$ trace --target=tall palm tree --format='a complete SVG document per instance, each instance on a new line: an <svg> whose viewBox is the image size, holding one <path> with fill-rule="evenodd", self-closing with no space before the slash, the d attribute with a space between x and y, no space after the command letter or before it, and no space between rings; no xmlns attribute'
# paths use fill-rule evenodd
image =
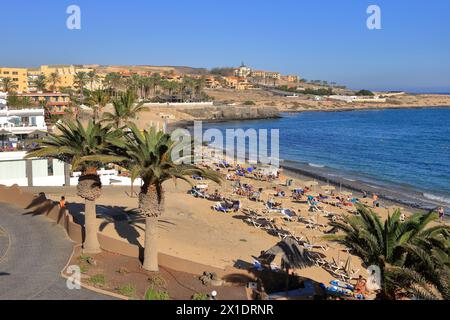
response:
<svg viewBox="0 0 450 320"><path fill-rule="evenodd" d="M200 77L202 78L196 79L194 87L195 95L197 100L201 100L202 97L201 96L205 86L206 82L206 81L205 77Z"/></svg>
<svg viewBox="0 0 450 320"><path fill-rule="evenodd" d="M89 81L90 85L90 89L91 91L94 90L93 87L95 82L99 81L100 78L99 77L97 74L96 70L92 70L87 73L87 77Z"/></svg>
<svg viewBox="0 0 450 320"><path fill-rule="evenodd" d="M75 86L79 89L81 103L84 99L84 89L89 80L88 75L86 72L77 72L74 77L74 82Z"/></svg>
<svg viewBox="0 0 450 320"><path fill-rule="evenodd" d="M96 90L92 92L91 92L90 96L88 99L87 103L93 108L94 112L94 121L100 120L99 119L99 112L102 112L103 110L110 101L110 96L106 91L102 90Z"/></svg>
<svg viewBox="0 0 450 320"><path fill-rule="evenodd" d="M60 81L60 77L59 73L55 72L54 72L49 75L49 80L51 83L51 90L54 92L58 91L57 90L57 85Z"/></svg>
<svg viewBox="0 0 450 320"><path fill-rule="evenodd" d="M171 153L174 145L170 135L157 130L153 127L148 130L141 131L133 124L129 124L130 132L124 136L125 140L116 145L116 151L118 156L128 158L125 162L126 167L130 170L132 180L140 177L143 182L139 196L139 209L142 215L145 216L145 231L144 254L143 269L150 271L158 271L158 249L157 245L158 223L158 218L164 213L164 204L165 196L163 183L168 180L175 180L180 179L191 183L187 177L194 175L202 176L220 184L223 178L215 171L201 169L193 165L185 164L178 164L173 161Z"/></svg>
<svg viewBox="0 0 450 320"><path fill-rule="evenodd" d="M151 77L153 88L152 87L153 92L153 96L156 96L157 94L158 88L161 84L161 75L158 73L154 73L156 74L152 74Z"/></svg>
<svg viewBox="0 0 450 320"><path fill-rule="evenodd" d="M116 99L112 101L114 112L113 113L107 112L103 114L103 121L112 123L116 128L121 128L129 123L131 119L135 119L139 113L144 111L148 111L148 107L144 107L144 102L136 103L136 96L133 90L127 90L127 92L121 95Z"/></svg>
<svg viewBox="0 0 450 320"><path fill-rule="evenodd" d="M48 133L53 133L52 118L52 116L48 104L47 106L47 102L45 100L41 100L40 102L39 100L39 105L44 111L44 119L47 129Z"/></svg>
<svg viewBox="0 0 450 320"><path fill-rule="evenodd" d="M1 86L4 92L12 92L18 88L18 86L16 83L15 84L11 78L6 78L6 77L1 79Z"/></svg>
<svg viewBox="0 0 450 320"><path fill-rule="evenodd" d="M120 74L118 73L110 73L108 74L107 74L104 80L104 86L107 87L111 94L112 95L116 97L120 87L122 86L122 79Z"/></svg>
<svg viewBox="0 0 450 320"><path fill-rule="evenodd" d="M47 83L47 79L45 75L41 74L33 81L35 88L36 86L37 91L43 92L46 91Z"/></svg>
<svg viewBox="0 0 450 320"><path fill-rule="evenodd" d="M85 200L85 237L83 245L83 249L85 253L94 254L100 252L100 247L97 236L98 226L96 218L96 209L95 202L101 195L102 184L97 171L102 164L122 161L123 158L109 154L111 145L118 143L122 133L117 130L112 130L112 126L103 126L90 120L85 128L80 121L74 122L57 123L57 129L62 133L58 134L52 134L39 141L39 148L27 153L27 158L54 158L70 164L72 171L81 170L82 173L78 180L77 190L77 194Z"/></svg>
<svg viewBox="0 0 450 320"><path fill-rule="evenodd" d="M329 239L340 242L352 250L354 254L360 257L366 266L375 265L379 267L381 272L381 297L385 299L396 299L400 293L404 293L421 298L449 299L449 277L450 227L443 225L429 227L429 223L438 217L434 212L413 215L404 222L400 221L401 212L398 210L388 217L383 224L378 216L371 210L363 206L358 206L359 216L344 217L344 222L332 222L331 224L343 233L332 236L325 236Z"/></svg>

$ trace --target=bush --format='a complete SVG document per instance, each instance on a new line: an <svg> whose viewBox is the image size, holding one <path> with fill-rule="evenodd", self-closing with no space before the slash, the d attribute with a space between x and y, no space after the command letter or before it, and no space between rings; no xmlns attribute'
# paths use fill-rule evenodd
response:
<svg viewBox="0 0 450 320"><path fill-rule="evenodd" d="M198 293L194 294L191 298L191 300L208 300L209 298L207 294L201 293Z"/></svg>
<svg viewBox="0 0 450 320"><path fill-rule="evenodd" d="M117 291L121 294L130 298L134 298L135 297L136 289L134 285L130 284L127 284L121 287L117 288Z"/></svg>
<svg viewBox="0 0 450 320"><path fill-rule="evenodd" d="M246 101L243 103L243 105L252 106L257 104L253 101L250 100Z"/></svg>
<svg viewBox="0 0 450 320"><path fill-rule="evenodd" d="M153 287L151 287L147 289L147 290L144 297L144 300L169 300L170 298L170 297L167 291L155 291Z"/></svg>
<svg viewBox="0 0 450 320"><path fill-rule="evenodd" d="M106 282L106 277L102 274L96 274L98 275L91 276L88 280L89 283L95 286L105 286Z"/></svg>
<svg viewBox="0 0 450 320"><path fill-rule="evenodd" d="M150 276L148 279L148 281L152 288L157 287L164 287L166 286L166 282L164 278L160 275L158 274L157 274Z"/></svg>
<svg viewBox="0 0 450 320"><path fill-rule="evenodd" d="M357 96L374 96L374 93L368 90L361 90L357 92L354 94Z"/></svg>

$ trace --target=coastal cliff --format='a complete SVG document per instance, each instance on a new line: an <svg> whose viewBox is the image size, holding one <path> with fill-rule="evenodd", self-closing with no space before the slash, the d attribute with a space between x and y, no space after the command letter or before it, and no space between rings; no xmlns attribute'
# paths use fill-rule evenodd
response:
<svg viewBox="0 0 450 320"><path fill-rule="evenodd" d="M259 119L279 118L280 116L279 110L275 107L265 106L215 106L211 107L206 107L180 108L177 111L185 113L197 120L214 121L246 120Z"/></svg>

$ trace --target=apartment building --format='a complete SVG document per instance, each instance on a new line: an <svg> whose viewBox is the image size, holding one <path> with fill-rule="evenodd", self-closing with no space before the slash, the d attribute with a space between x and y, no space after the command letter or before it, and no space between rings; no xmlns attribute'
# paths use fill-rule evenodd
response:
<svg viewBox="0 0 450 320"><path fill-rule="evenodd" d="M59 80L57 84L58 89L67 87L72 88L75 86L75 77L76 73L81 72L89 73L95 69L89 68L85 68L81 66L69 65L43 65L38 68L28 69L28 86L30 92L36 92L37 90L34 84L34 80L35 81L39 75L45 75L48 81L47 88L50 89L51 84L49 80L52 73L57 73L59 76ZM101 84L100 80L93 83L92 88L90 88L90 83L88 84L88 88L94 90L99 88Z"/></svg>
<svg viewBox="0 0 450 320"><path fill-rule="evenodd" d="M39 93L35 92L33 93L24 93L19 95L19 97L29 97L31 101L35 103L35 105L39 105L41 102L45 102L51 114L64 114L65 110L70 104L70 97L68 94L58 93Z"/></svg>
<svg viewBox="0 0 450 320"><path fill-rule="evenodd" d="M271 79L280 80L281 78L281 74L278 72L266 71L258 70L254 70L253 72L252 70L251 76L254 78L267 79Z"/></svg>
<svg viewBox="0 0 450 320"><path fill-rule="evenodd" d="M23 68L18 68L0 67L0 79L4 78L8 78L11 79L13 83L18 87L14 89L14 90L18 92L25 92L29 89L28 88L27 69Z"/></svg>

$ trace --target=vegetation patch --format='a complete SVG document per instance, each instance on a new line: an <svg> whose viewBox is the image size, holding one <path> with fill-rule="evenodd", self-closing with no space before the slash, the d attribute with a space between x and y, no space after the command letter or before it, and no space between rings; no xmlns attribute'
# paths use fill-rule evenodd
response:
<svg viewBox="0 0 450 320"><path fill-rule="evenodd" d="M102 287L106 285L106 277L102 274L98 274L91 276L88 280L89 283L95 286L97 286Z"/></svg>
<svg viewBox="0 0 450 320"><path fill-rule="evenodd" d="M136 294L136 288L134 285L130 284L126 284L116 289L120 294L126 296L130 298L135 298Z"/></svg>

